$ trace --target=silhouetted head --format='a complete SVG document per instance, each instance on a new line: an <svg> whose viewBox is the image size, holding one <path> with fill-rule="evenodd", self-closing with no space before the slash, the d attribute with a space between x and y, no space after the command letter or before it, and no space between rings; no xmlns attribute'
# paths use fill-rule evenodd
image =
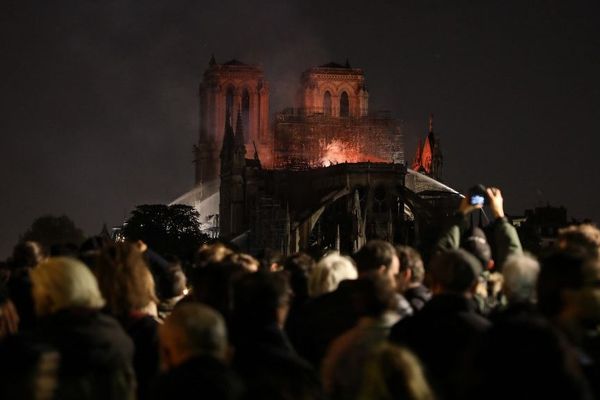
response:
<svg viewBox="0 0 600 400"><path fill-rule="evenodd" d="M62 257L48 259L30 271L33 297L37 314L41 316L54 313L63 309L72 308L85 308L100 309L105 303L98 286L97 280L91 271L80 261L72 258Z"/></svg>
<svg viewBox="0 0 600 400"><path fill-rule="evenodd" d="M396 246L396 251L398 255L400 263L400 266L398 278L398 286L400 290L404 290L413 285L422 283L425 276L425 271L423 261L418 251L410 246Z"/></svg>
<svg viewBox="0 0 600 400"><path fill-rule="evenodd" d="M396 282L396 277L399 271L399 259L393 246L388 242L381 240L370 240L354 255L359 275L373 271L377 271L389 278L391 283L395 286Z"/></svg>
<svg viewBox="0 0 600 400"><path fill-rule="evenodd" d="M308 284L309 296L314 297L336 290L338 286L343 280L352 279L356 279L358 275L356 268L352 259L336 252L327 255L321 259L311 273Z"/></svg>
<svg viewBox="0 0 600 400"><path fill-rule="evenodd" d="M315 267L316 263L312 257L305 253L300 252L287 257L282 268L289 274L291 288L294 294L294 301L305 301L308 297L309 288L308 287L309 276Z"/></svg>
<svg viewBox="0 0 600 400"><path fill-rule="evenodd" d="M478 259L468 252L460 249L439 253L432 259L430 267L431 286L434 294L445 293L452 293L465 295L471 293L477 283L482 270L481 264Z"/></svg>
<svg viewBox="0 0 600 400"><path fill-rule="evenodd" d="M126 242L120 242L104 247L96 263L95 272L101 292L106 300L108 312L116 316L127 316L130 312L143 310L157 302L152 274L149 270L141 252L134 244Z"/></svg>
<svg viewBox="0 0 600 400"><path fill-rule="evenodd" d="M16 269L21 268L33 268L45 258L44 250L38 242L32 241L19 242L14 248L11 260L11 267Z"/></svg>
<svg viewBox="0 0 600 400"><path fill-rule="evenodd" d="M536 298L536 291L537 279L539 274L540 268L538 261L532 256L526 254L510 255L502 267L503 285L502 289L509 303L515 303L534 302Z"/></svg>
<svg viewBox="0 0 600 400"><path fill-rule="evenodd" d="M558 244L559 248L569 251L572 250L582 252L584 252L586 256L592 258L600 256L600 231L594 224L582 224L580 225L573 225L560 229L558 235Z"/></svg>
<svg viewBox="0 0 600 400"><path fill-rule="evenodd" d="M236 281L245 275L250 273L246 262L240 259L235 253L218 262L213 262L206 264L201 268L197 268L193 270L190 276L190 282L192 286L191 298L197 301L205 304L213 308L222 314L225 318L229 318L232 311L233 303L233 289Z"/></svg>
<svg viewBox="0 0 600 400"><path fill-rule="evenodd" d="M481 228L473 227L466 232L461 243L461 247L476 257L479 261L483 269L486 269L491 266L490 263L492 259L492 255L491 248L488 242L485 234Z"/></svg>
<svg viewBox="0 0 600 400"><path fill-rule="evenodd" d="M159 329L160 344L163 362L166 369L175 367L195 356L206 355L224 360L227 346L227 332L225 323L222 316L210 307L202 304L189 302L178 304Z"/></svg>
<svg viewBox="0 0 600 400"><path fill-rule="evenodd" d="M281 273L270 273L260 271L256 273L245 275L236 282L234 290L234 315L237 323L241 323L247 327L263 327L275 324L283 328L289 309L291 294L291 290L286 275Z"/></svg>
<svg viewBox="0 0 600 400"><path fill-rule="evenodd" d="M571 321L593 326L600 323L600 262L595 258L589 258L585 253L572 251L559 251L543 259L537 285L538 305L540 311L550 318L567 318Z"/></svg>
<svg viewBox="0 0 600 400"><path fill-rule="evenodd" d="M359 316L377 317L381 317L385 312L394 310L397 305L396 293L394 288L388 278L374 271L361 276L352 287L353 290L352 297L354 304L354 308Z"/></svg>

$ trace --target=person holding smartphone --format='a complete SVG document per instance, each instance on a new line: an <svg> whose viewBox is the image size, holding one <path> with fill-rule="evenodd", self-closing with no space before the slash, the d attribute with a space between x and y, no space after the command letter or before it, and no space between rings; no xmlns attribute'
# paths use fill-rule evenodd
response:
<svg viewBox="0 0 600 400"><path fill-rule="evenodd" d="M500 270L509 255L522 253L521 243L515 228L509 222L504 213L503 205L504 201L500 189L493 187L486 188L482 185L477 185L470 190L467 196L462 199L456 213L452 218L449 224L436 244L436 251L442 251L456 249L463 247L470 251L480 259L483 268ZM490 209L495 220L485 229L487 231L485 235L477 228L472 229L473 234L467 234L469 230L468 216L474 211L482 208L487 205ZM492 260L492 248L494 256Z"/></svg>

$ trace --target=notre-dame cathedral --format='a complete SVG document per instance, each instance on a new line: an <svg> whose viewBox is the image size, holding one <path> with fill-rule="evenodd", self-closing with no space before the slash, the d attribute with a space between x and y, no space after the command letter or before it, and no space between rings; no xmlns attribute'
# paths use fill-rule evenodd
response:
<svg viewBox="0 0 600 400"><path fill-rule="evenodd" d="M295 106L276 112L271 120L269 105L269 84L261 67L233 60L220 64L212 56L199 89L200 126L199 139L194 149L195 157L196 207L212 218L211 223L221 237L238 241L248 248L275 247L286 254L314 244L351 251L368 239L376 237L400 242L407 234L407 221L414 227L420 216L431 216L429 195L445 193L454 199L456 192L433 179L441 176L441 153L430 122L429 133L411 165L416 171L406 169L402 125L388 113L369 110L369 95L363 70L346 64L331 63L307 69L300 77Z"/></svg>

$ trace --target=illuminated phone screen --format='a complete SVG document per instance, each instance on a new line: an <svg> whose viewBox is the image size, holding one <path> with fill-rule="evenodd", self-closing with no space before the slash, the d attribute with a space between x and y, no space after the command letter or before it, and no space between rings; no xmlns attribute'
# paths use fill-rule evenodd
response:
<svg viewBox="0 0 600 400"><path fill-rule="evenodd" d="M470 204L473 205L483 205L485 200L483 196L479 195L472 195L470 199Z"/></svg>

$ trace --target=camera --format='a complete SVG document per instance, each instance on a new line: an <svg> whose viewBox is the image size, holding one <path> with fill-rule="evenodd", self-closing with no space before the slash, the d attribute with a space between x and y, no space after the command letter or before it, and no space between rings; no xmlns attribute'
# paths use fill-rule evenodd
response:
<svg viewBox="0 0 600 400"><path fill-rule="evenodd" d="M474 206L485 205L488 203L488 197L486 188L483 184L478 184L469 189L468 195L469 204Z"/></svg>

